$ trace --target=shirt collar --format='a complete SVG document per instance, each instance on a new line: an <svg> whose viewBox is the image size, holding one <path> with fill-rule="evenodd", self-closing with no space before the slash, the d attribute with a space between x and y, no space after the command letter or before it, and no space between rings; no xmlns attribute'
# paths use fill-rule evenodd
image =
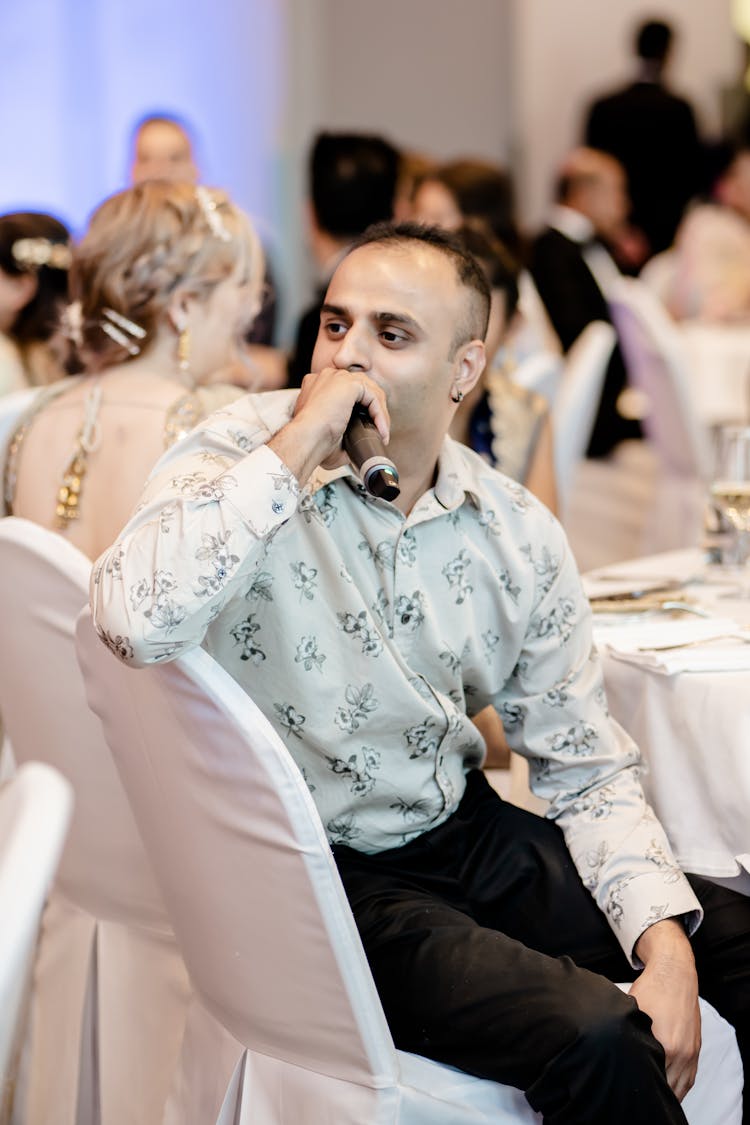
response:
<svg viewBox="0 0 750 1125"><path fill-rule="evenodd" d="M548 225L576 243L586 243L595 237L595 228L589 219L580 212L569 207L558 204L552 208L548 221Z"/></svg>
<svg viewBox="0 0 750 1125"><path fill-rule="evenodd" d="M476 508L481 507L475 479L468 461L462 454L462 446L451 438L446 437L441 448L438 460L437 478L432 492L436 500L444 509L451 511L461 506L467 497ZM348 478L350 483L356 487L359 483L359 478L350 465L346 464L330 470L319 467L313 473L308 484L309 491L313 493L339 479Z"/></svg>

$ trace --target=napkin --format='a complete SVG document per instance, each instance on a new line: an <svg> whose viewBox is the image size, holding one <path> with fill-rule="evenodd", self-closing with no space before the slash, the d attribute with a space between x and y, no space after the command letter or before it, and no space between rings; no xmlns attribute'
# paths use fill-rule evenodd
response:
<svg viewBox="0 0 750 1125"><path fill-rule="evenodd" d="M626 624L594 624L594 638L599 648L606 650L613 657L668 675L685 672L750 670L750 644L724 635L739 631L737 623L733 619L713 617L672 620L667 619L653 620L633 619ZM712 638L718 639L698 646L659 651L648 647L700 641L708 642Z"/></svg>

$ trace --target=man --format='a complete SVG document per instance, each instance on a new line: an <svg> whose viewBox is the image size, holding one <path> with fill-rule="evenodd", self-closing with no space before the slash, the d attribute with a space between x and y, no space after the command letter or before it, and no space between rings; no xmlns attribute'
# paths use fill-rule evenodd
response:
<svg viewBox="0 0 750 1125"><path fill-rule="evenodd" d="M199 177L193 151L193 144L187 125L177 117L163 114L146 116L136 126L133 139L133 159L131 169L131 182L135 184L152 179L166 179L177 182L197 183Z"/></svg>
<svg viewBox="0 0 750 1125"><path fill-rule="evenodd" d="M625 221L628 205L625 177L622 167L613 157L593 149L579 148L569 155L560 172L557 187L557 202L550 215L547 228L532 242L530 272L565 353L588 324L596 320L611 321L606 294L620 272L603 244L616 238ZM622 355L617 346L610 359L588 449L589 457L607 456L621 440L640 437L638 421L624 415L628 401L621 396L627 381Z"/></svg>
<svg viewBox="0 0 750 1125"><path fill-rule="evenodd" d="M194 151L195 145L188 124L179 117L168 114L155 114L142 118L136 126L133 136L133 158L131 168L131 184L137 184L147 180L160 179L197 184L200 178ZM251 378L254 386L274 387L283 384L285 375L283 358L271 345L273 337L277 303L276 290L269 259L266 254L266 268L262 304L245 338L248 347L246 359L250 364L250 370L245 363L239 363L217 374L217 380L246 385Z"/></svg>
<svg viewBox="0 0 750 1125"><path fill-rule="evenodd" d="M488 284L476 263L447 232L408 225L373 227L338 265L326 295L313 364L301 392L247 397L208 421L163 459L132 522L96 566L91 592L96 623L105 642L133 665L171 658L202 642L250 693L281 734L305 777L326 827L397 1045L524 1089L532 1106L559 1123L685 1122L678 1102L693 1080L700 1034L694 956L686 933L695 931L701 908L641 794L635 747L607 715L586 602L562 530L537 500L445 436L459 400L482 374L489 300ZM693 939L704 989L747 1035L747 900L696 878L707 915ZM503 803L483 780L481 739L468 718L490 702L501 710L511 743L529 757L535 790L552 799L552 823ZM348 467L340 443L355 404L365 404L401 473L401 495L393 504L368 496ZM643 967L628 998L604 978L632 974ZM712 901L728 902L724 934ZM719 945L732 986L720 986Z"/></svg>
<svg viewBox="0 0 750 1125"><path fill-rule="evenodd" d="M609 152L621 162L626 171L633 208L632 223L643 232L646 241L645 254L654 255L670 246L686 204L698 188L700 148L693 111L688 102L672 93L665 87L664 78L672 49L673 33L669 25L660 21L647 21L637 29L635 47L639 62L636 80L628 86L594 102L590 110L585 128L585 144Z"/></svg>
<svg viewBox="0 0 750 1125"><path fill-rule="evenodd" d="M372 135L323 132L316 137L310 155L310 199L308 215L310 244L320 279L319 289L312 304L301 316L297 328L294 348L289 364L289 386L299 386L309 370L319 326L321 304L332 273L351 242L369 226L392 218L400 169L400 159L397 150L383 138Z"/></svg>

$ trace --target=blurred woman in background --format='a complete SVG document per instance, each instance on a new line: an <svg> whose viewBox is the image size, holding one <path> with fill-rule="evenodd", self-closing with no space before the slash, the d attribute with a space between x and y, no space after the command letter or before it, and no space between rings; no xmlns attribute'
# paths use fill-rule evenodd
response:
<svg viewBox="0 0 750 1125"><path fill-rule="evenodd" d="M61 311L67 300L68 271L71 260L70 233L63 224L46 213L20 212L0 216L0 394L55 381L63 374L60 358L50 341L55 333Z"/></svg>

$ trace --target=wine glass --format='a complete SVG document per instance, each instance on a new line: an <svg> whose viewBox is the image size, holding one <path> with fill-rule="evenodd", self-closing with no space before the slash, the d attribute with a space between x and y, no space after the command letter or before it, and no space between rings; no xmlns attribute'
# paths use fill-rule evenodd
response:
<svg viewBox="0 0 750 1125"><path fill-rule="evenodd" d="M725 596L750 598L750 576L748 564L750 553L750 426L726 426L721 432L715 468L715 477L711 485L711 495L714 505L735 531L736 539L735 560L740 580L740 588Z"/></svg>

